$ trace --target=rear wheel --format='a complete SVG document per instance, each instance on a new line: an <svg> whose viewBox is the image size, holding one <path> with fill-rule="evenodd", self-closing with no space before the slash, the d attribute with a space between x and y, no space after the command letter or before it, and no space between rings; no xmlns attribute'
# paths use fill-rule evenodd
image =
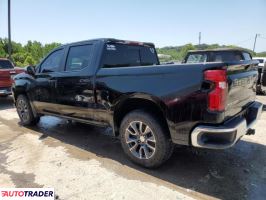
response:
<svg viewBox="0 0 266 200"><path fill-rule="evenodd" d="M160 122L152 115L144 111L140 110L136 110L126 115L121 124L120 131L121 143L124 150L128 157L134 162L142 166L149 168L154 168L159 166L165 162L171 155L173 151L173 145L165 129Z"/></svg>
<svg viewBox="0 0 266 200"><path fill-rule="evenodd" d="M17 112L21 121L21 124L26 126L29 125L34 125L38 123L40 119L40 117L34 117L32 109L30 103L28 99L25 95L19 95L16 101L16 104Z"/></svg>

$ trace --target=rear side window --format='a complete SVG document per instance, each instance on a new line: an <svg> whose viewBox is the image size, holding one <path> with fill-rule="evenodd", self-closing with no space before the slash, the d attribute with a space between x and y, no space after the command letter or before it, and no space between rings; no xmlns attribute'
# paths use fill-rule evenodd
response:
<svg viewBox="0 0 266 200"><path fill-rule="evenodd" d="M0 69L10 69L14 68L12 64L9 60L0 60Z"/></svg>
<svg viewBox="0 0 266 200"><path fill-rule="evenodd" d="M141 63L142 66L149 65L157 65L158 63L158 61L156 53L155 48L151 47L140 47L140 51Z"/></svg>
<svg viewBox="0 0 266 200"><path fill-rule="evenodd" d="M237 51L219 51L215 52L210 52L210 62L226 62L239 61L243 60L243 54L242 56L241 52Z"/></svg>
<svg viewBox="0 0 266 200"><path fill-rule="evenodd" d="M81 46L76 46L70 47L67 59L66 66L66 71L69 71L80 70L88 66L89 66L90 63L92 58L92 45L79 45Z"/></svg>
<svg viewBox="0 0 266 200"><path fill-rule="evenodd" d="M206 62L207 60L207 55L205 54L200 53L202 54L196 54L196 53L194 54L190 54L187 59L186 63L199 63Z"/></svg>
<svg viewBox="0 0 266 200"><path fill-rule="evenodd" d="M120 67L124 67L149 65L158 64L158 61L155 50L154 48L139 46L128 45L122 44L117 44L113 43L115 44L106 44L105 47L102 66L105 68Z"/></svg>

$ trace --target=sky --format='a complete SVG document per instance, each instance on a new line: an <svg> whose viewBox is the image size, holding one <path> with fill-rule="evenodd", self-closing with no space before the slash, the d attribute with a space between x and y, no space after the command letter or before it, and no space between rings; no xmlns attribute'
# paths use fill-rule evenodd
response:
<svg viewBox="0 0 266 200"><path fill-rule="evenodd" d="M104 37L149 42L153 42L158 47L183 45L189 43L198 44L198 35L201 31L201 43L214 44L212 43L237 45L252 49L256 33L260 34L257 40L256 52L266 51L266 0L11 0L11 12L12 40L24 44L29 40L35 40L45 43L55 42L66 43L96 38L102 38ZM7 0L0 0L0 37L7 37Z"/></svg>

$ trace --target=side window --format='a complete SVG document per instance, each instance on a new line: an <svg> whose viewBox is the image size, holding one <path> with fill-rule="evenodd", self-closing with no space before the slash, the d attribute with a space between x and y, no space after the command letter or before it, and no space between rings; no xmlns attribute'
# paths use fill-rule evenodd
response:
<svg viewBox="0 0 266 200"><path fill-rule="evenodd" d="M243 60L243 58L242 54L238 51L219 51L211 53L210 60L212 62L235 62Z"/></svg>
<svg viewBox="0 0 266 200"><path fill-rule="evenodd" d="M156 65L158 64L158 60L156 54L155 48L151 47L140 47L140 51L141 63L142 66L151 65Z"/></svg>
<svg viewBox="0 0 266 200"><path fill-rule="evenodd" d="M62 61L63 53L64 53L63 49L59 49L61 50L58 50L49 55L44 61L41 65L40 67L40 71L41 73L50 72L55 72L59 71L61 62Z"/></svg>
<svg viewBox="0 0 266 200"><path fill-rule="evenodd" d="M190 54L187 59L187 62L185 63L199 63L206 62L207 60L207 55L205 54Z"/></svg>
<svg viewBox="0 0 266 200"><path fill-rule="evenodd" d="M244 60L252 60L252 59L249 53L245 52L241 53L243 54Z"/></svg>
<svg viewBox="0 0 266 200"><path fill-rule="evenodd" d="M80 70L88 66L89 66L92 56L92 45L79 45L81 46L76 46L70 47L67 59L66 66L66 71Z"/></svg>

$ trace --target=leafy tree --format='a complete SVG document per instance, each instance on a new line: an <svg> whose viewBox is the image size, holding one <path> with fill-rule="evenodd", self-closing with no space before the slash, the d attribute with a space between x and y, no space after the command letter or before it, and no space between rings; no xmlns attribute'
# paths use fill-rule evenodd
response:
<svg viewBox="0 0 266 200"><path fill-rule="evenodd" d="M48 52L57 47L61 45L60 43L53 43L42 45L40 42L36 41L28 41L26 45L23 46L22 44L12 41L12 59L16 66L21 66L21 67L29 65L35 65L40 62L40 61ZM8 55L8 39L4 38L0 38L0 57L7 57Z"/></svg>
<svg viewBox="0 0 266 200"><path fill-rule="evenodd" d="M196 49L195 46L194 46L191 44L187 44L185 45L180 49L179 56L179 60L183 60L189 50L195 50Z"/></svg>
<svg viewBox="0 0 266 200"><path fill-rule="evenodd" d="M30 65L34 65L37 63L35 61L31 55L28 55L25 60L23 64L23 65L27 66Z"/></svg>
<svg viewBox="0 0 266 200"><path fill-rule="evenodd" d="M257 52L255 56L260 57L266 57L266 51L264 52L258 53Z"/></svg>

